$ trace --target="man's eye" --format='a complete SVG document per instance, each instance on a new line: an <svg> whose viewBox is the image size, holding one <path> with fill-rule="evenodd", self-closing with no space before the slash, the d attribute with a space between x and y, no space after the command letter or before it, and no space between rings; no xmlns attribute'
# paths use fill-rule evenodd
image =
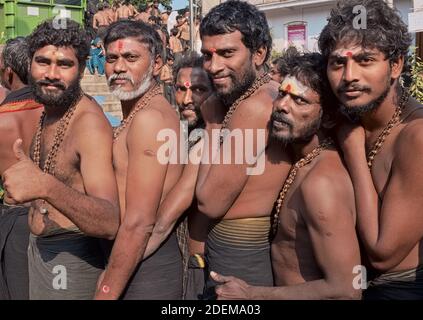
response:
<svg viewBox="0 0 423 320"><path fill-rule="evenodd" d="M279 97L283 98L284 97L287 95L286 91L281 91L283 90L279 91Z"/></svg>
<svg viewBox="0 0 423 320"><path fill-rule="evenodd" d="M360 64L365 64L363 65L367 64L370 64L372 61L372 59L370 58L364 58L359 61Z"/></svg>
<svg viewBox="0 0 423 320"><path fill-rule="evenodd" d="M333 60L331 64L332 66L336 67L340 67L344 65L344 61L342 60Z"/></svg>
<svg viewBox="0 0 423 320"><path fill-rule="evenodd" d="M294 100L296 104L302 105L307 103L305 100L299 97L296 97Z"/></svg>
<svg viewBox="0 0 423 320"><path fill-rule="evenodd" d="M204 92L205 90L201 88L195 88L193 91L196 93L200 94Z"/></svg>
<svg viewBox="0 0 423 320"><path fill-rule="evenodd" d="M109 63L112 63L116 61L116 58L114 57L106 57L106 61Z"/></svg>

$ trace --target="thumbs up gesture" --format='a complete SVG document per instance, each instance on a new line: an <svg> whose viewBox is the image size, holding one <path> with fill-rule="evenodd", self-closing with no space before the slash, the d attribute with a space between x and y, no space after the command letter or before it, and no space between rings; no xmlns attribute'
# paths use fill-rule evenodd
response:
<svg viewBox="0 0 423 320"><path fill-rule="evenodd" d="M13 152L16 158L17 162L6 170L2 175L3 185L5 192L4 201L9 204L20 204L37 199L42 198L44 187L45 174L36 166L23 149L22 143L22 139L17 139L13 145Z"/></svg>

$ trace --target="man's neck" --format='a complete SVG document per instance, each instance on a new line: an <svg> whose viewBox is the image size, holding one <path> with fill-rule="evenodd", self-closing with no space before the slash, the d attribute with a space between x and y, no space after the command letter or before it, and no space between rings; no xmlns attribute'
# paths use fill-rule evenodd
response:
<svg viewBox="0 0 423 320"><path fill-rule="evenodd" d="M377 131L385 127L389 121L392 117L397 107L400 102L402 92L397 87L397 82L391 86L390 91L382 103L374 110L365 114L361 118L361 123L366 131L370 132Z"/></svg>
<svg viewBox="0 0 423 320"><path fill-rule="evenodd" d="M263 75L264 71L263 68L260 67L257 71L256 69L256 75L254 79L250 85L242 92L236 97L231 97L233 98L229 101L224 101L222 98L221 100L224 105L228 110L233 104L233 103L248 91L253 85L256 80Z"/></svg>
<svg viewBox="0 0 423 320"><path fill-rule="evenodd" d="M21 89L27 86L22 82L20 80L16 74L14 74L14 77L12 83L10 85L10 91L16 91Z"/></svg>
<svg viewBox="0 0 423 320"><path fill-rule="evenodd" d="M314 149L320 145L327 137L320 131L318 131L308 142L300 143L292 143L291 146L291 150L293 151L294 159L295 162L299 160L304 157Z"/></svg>

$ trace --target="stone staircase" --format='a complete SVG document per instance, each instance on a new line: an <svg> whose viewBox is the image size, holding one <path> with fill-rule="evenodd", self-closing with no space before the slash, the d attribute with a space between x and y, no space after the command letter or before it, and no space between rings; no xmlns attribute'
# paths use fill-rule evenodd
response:
<svg viewBox="0 0 423 320"><path fill-rule="evenodd" d="M99 74L91 75L86 69L81 82L81 86L84 92L92 96L102 106L104 111L110 120L110 115L115 121L120 121L122 118L120 101L110 93L107 84L106 77L98 75Z"/></svg>

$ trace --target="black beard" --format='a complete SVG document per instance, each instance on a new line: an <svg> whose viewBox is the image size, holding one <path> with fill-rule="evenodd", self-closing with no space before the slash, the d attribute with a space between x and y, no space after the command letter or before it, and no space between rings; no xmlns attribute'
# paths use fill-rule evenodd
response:
<svg viewBox="0 0 423 320"><path fill-rule="evenodd" d="M298 137L293 137L292 135L288 136L283 136L277 135L272 129L270 135L277 141L281 143L286 146L289 144L302 144L310 142L313 137L318 131L320 127L321 123L321 115L319 118L306 125L302 130L302 131ZM286 119L278 112L273 112L271 116L271 121L276 120L285 123L289 127L290 131L293 129L293 125L290 121Z"/></svg>
<svg viewBox="0 0 423 320"><path fill-rule="evenodd" d="M341 113L347 117L351 122L356 123L360 120L360 117L367 113L371 112L376 109L381 105L388 95L391 87L390 85L390 81L388 81L388 83L384 91L380 96L375 99L364 105L352 107L346 107L345 105L341 105L340 109Z"/></svg>
<svg viewBox="0 0 423 320"><path fill-rule="evenodd" d="M78 75L76 79L71 82L67 88L63 82L57 81L42 80L36 81L30 75L29 80L35 99L38 103L43 104L47 108L57 109L58 108L66 110L72 105L76 102L76 100L80 97L81 91L80 83L81 77ZM42 85L50 84L55 86L62 90L62 93L57 95L45 94L42 90Z"/></svg>
<svg viewBox="0 0 423 320"><path fill-rule="evenodd" d="M254 68L249 68L242 79L239 81L231 74L233 85L232 91L228 93L221 93L215 89L217 95L225 106L229 106L233 104L242 94L250 88L256 78L256 74L253 69Z"/></svg>
<svg viewBox="0 0 423 320"><path fill-rule="evenodd" d="M197 116L196 120L195 120L190 123L188 123L188 128L189 132L197 128L203 128L204 126L204 122L201 116Z"/></svg>

